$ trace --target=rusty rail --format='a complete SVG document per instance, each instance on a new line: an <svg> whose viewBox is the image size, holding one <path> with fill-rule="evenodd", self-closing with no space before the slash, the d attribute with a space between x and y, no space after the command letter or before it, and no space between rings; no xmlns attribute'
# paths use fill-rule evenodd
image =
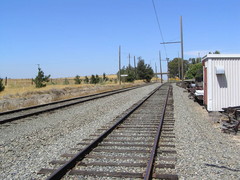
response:
<svg viewBox="0 0 240 180"><path fill-rule="evenodd" d="M159 140L161 134L161 130L162 128L163 122L165 115L168 99L170 91L170 87L169 87L166 100L164 106L164 108L163 108L161 117L157 132L156 136L155 137L153 148L152 147L150 159L148 162L147 168L146 171L144 178L144 180L147 180L152 179L152 174L154 163L155 158L158 146Z"/></svg>
<svg viewBox="0 0 240 180"><path fill-rule="evenodd" d="M128 88L119 89L111 91L108 91L96 94L88 95L59 101L57 101L45 104L28 107L14 110L4 112L0 112L0 124L8 123L9 122L24 118L39 114L44 113L62 108L85 102L105 97L119 93L124 92L138 88L145 86L147 85L139 85L141 86L137 86ZM15 113L19 113L20 112L25 112L24 114L18 115L14 115ZM13 116L11 117L4 118L5 115L7 115L10 114ZM39 108L46 107L49 106L48 108L44 109L37 109ZM70 103L66 104L61 105L61 103L66 103L68 102ZM34 110L34 112L31 112L31 110Z"/></svg>
<svg viewBox="0 0 240 180"><path fill-rule="evenodd" d="M106 131L100 135L97 139L77 154L75 156L62 166L51 174L47 179L48 180L55 180L60 179L71 169L80 161L90 152L100 143L102 142L104 138L108 136L113 130L127 118L137 109L146 101L158 90L162 87L162 85L157 88L144 99L141 102L134 106L134 108L117 122L111 127Z"/></svg>

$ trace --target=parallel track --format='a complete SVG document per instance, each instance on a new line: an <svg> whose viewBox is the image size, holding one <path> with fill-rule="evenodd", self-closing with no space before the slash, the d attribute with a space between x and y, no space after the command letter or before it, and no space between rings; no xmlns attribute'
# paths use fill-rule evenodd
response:
<svg viewBox="0 0 240 180"><path fill-rule="evenodd" d="M126 88L110 91L100 93L91 95L68 99L54 102L40 105L28 107L10 111L2 112L0 112L0 124L4 124L13 121L39 114L63 108L77 104L93 100L104 97L113 95L119 93L125 92L131 90L145 86L147 85L139 85L141 86L129 87L131 88Z"/></svg>
<svg viewBox="0 0 240 180"><path fill-rule="evenodd" d="M103 179L108 178L117 178L121 179L128 178L150 179L154 178L159 179L178 179L173 170L175 166L174 164L176 151L174 149L174 136L173 129L174 123L173 112L172 87L165 85L156 89L147 97L136 104L123 114L112 122L113 125L109 125L101 128L94 134L77 145L77 147L72 148L70 153L63 154L60 160L55 160L50 163L53 168L45 168L40 170L38 174L51 175L46 178L49 180L62 179L91 179L103 177Z"/></svg>

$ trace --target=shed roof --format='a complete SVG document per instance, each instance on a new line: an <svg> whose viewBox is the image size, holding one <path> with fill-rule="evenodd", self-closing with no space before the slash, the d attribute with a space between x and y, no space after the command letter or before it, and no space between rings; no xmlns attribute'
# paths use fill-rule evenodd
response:
<svg viewBox="0 0 240 180"><path fill-rule="evenodd" d="M222 59L220 58L229 59L227 58L231 59L229 58L233 59L234 58L235 59L236 58L240 59L240 54L208 54L202 58L202 61L205 61L210 58L213 59Z"/></svg>

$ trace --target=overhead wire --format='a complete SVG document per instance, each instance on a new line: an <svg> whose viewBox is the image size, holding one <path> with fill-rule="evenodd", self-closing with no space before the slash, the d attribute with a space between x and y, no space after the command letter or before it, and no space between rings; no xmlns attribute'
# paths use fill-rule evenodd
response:
<svg viewBox="0 0 240 180"><path fill-rule="evenodd" d="M154 1L155 0L152 0L152 2L155 14L158 26L158 28L160 32L160 33L163 43L165 42L163 36L163 35L160 24L158 16L156 9L156 7ZM165 44L163 44L165 52L166 58L168 57L167 54L166 48Z"/></svg>

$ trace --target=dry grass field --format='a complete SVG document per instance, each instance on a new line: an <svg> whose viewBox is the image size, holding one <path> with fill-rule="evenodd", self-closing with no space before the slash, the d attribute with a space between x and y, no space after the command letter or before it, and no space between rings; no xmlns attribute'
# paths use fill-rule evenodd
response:
<svg viewBox="0 0 240 180"><path fill-rule="evenodd" d="M0 92L0 112L7 111L15 109L27 107L35 105L43 104L55 101L81 96L98 93L106 91L113 90L121 88L129 87L145 83L142 81L136 81L133 83L123 83L119 85L116 79L117 75L106 76L112 81L103 82L99 84L93 85L95 84L85 84L83 83L78 85L74 84L74 78L63 78L53 79L48 83L46 87L40 88L36 88L34 82L33 84L32 79L8 79L7 85L4 91ZM68 80L69 84L65 84L66 79ZM84 77L81 78L84 79Z"/></svg>
<svg viewBox="0 0 240 180"><path fill-rule="evenodd" d="M32 79L8 79L7 81L7 85L5 85L5 90L1 92L0 93L0 99L2 99L5 97L21 97L22 94L31 93L41 91L47 91L51 89L62 89L67 87L70 88L87 87L85 86L91 87L92 85L82 83L84 82L82 81L81 85L78 85L74 84L74 77L70 77L72 78L60 78L50 79L50 81L48 82L46 87L40 88L36 88L34 83ZM117 75L107 75L110 81L109 81L105 83L101 83L101 85L105 85L107 86L111 84L112 85L116 85L116 83ZM79 77L83 80L84 80L84 77ZM3 81L4 85L5 83L5 78ZM66 80L69 83L67 84L66 85ZM90 76L87 77L90 78ZM103 76L98 76L101 77Z"/></svg>

